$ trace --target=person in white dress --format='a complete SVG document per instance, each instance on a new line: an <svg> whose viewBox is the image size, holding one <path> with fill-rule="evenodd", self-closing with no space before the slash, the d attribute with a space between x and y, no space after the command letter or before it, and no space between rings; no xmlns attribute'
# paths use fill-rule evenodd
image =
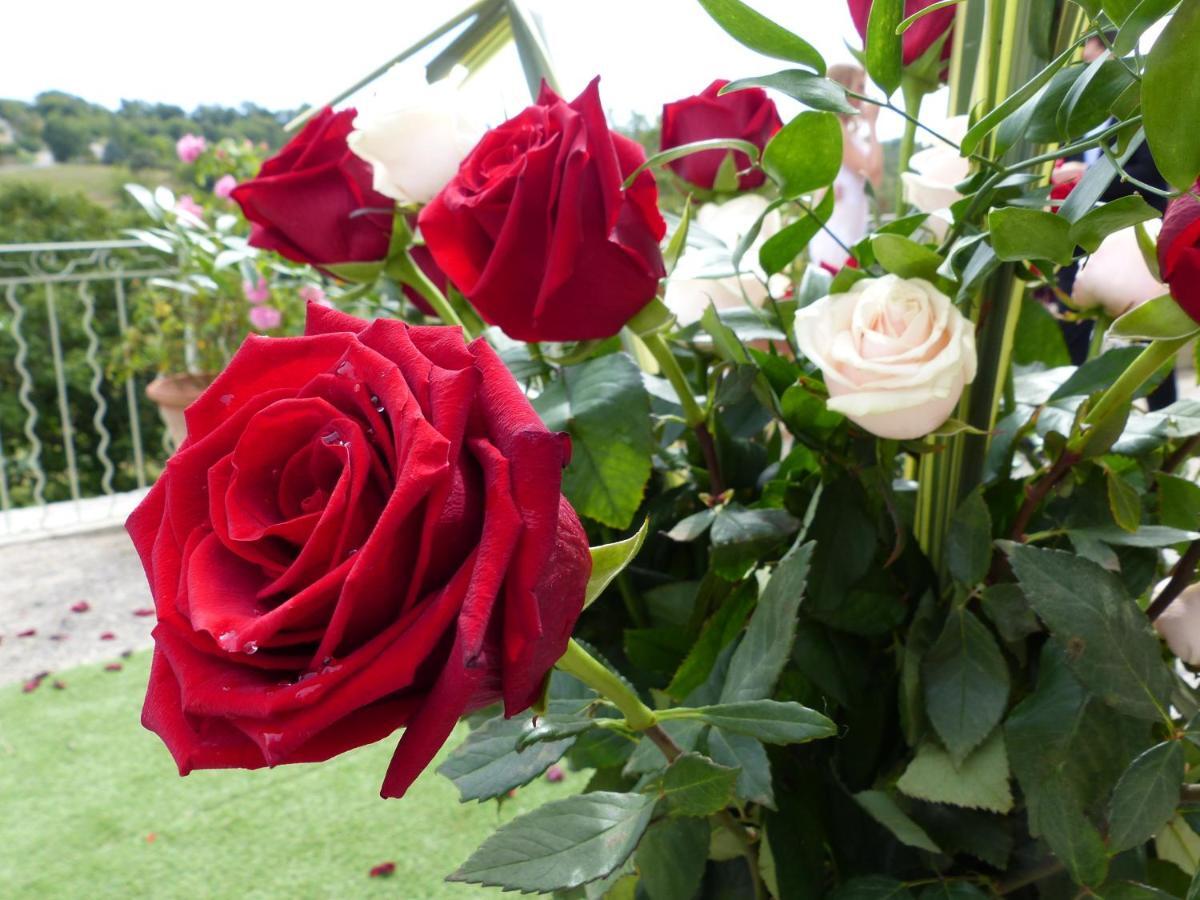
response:
<svg viewBox="0 0 1200 900"><path fill-rule="evenodd" d="M860 115L839 115L843 136L843 161L832 188L835 193L834 209L826 228L818 233L808 245L811 262L834 272L840 270L848 260L847 250L869 233L870 207L866 187L868 180L877 190L881 183L883 171L883 151L876 133L876 122L879 106L853 98L848 101L860 111ZM865 71L856 64L842 63L829 67L828 77L856 93L863 94L865 86Z"/></svg>

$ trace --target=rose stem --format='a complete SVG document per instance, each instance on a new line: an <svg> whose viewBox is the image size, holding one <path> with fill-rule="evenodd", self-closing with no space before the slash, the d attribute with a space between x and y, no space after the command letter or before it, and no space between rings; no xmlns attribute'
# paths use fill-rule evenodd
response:
<svg viewBox="0 0 1200 900"><path fill-rule="evenodd" d="M714 497L724 493L725 488L714 441L706 423L707 417L696 401L689 383L669 347L659 332L643 335L643 340L664 374L673 386L683 408L685 421L694 432L705 461L709 476L709 491Z"/></svg>
<svg viewBox="0 0 1200 900"><path fill-rule="evenodd" d="M1170 605L1191 583L1200 560L1200 540L1192 542L1178 561L1172 572L1170 579L1162 591L1153 601L1145 611L1149 620L1153 621L1163 614Z"/></svg>
<svg viewBox="0 0 1200 900"><path fill-rule="evenodd" d="M658 724L656 714L640 700L634 691L572 638L566 651L556 664L558 669L577 678L613 703L624 714L626 725L634 730L643 732L661 751L670 764L684 752L670 735ZM758 858L753 839L744 827L726 809L712 816L715 822L728 830L738 842L750 868L756 898L766 897L758 867Z"/></svg>
<svg viewBox="0 0 1200 900"><path fill-rule="evenodd" d="M400 280L412 286L430 305L441 320L447 325L461 328L466 336L470 338L470 332L447 298L425 274L413 259L409 251L405 250L399 257L394 259Z"/></svg>
<svg viewBox="0 0 1200 900"><path fill-rule="evenodd" d="M1098 425L1132 399L1137 390L1147 381L1191 339L1190 335L1182 338L1157 340L1148 345L1142 352L1101 396L1085 417L1083 424L1089 426ZM1025 529L1039 506L1076 463L1084 458L1087 445L1096 431L1094 427L1074 436L1048 474L1027 490L1026 499L1019 512L1011 532L1012 540L1023 541Z"/></svg>

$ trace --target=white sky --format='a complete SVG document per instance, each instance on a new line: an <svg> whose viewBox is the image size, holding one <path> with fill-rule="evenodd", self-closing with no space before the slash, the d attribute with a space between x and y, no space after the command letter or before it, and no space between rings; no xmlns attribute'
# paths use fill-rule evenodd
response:
<svg viewBox="0 0 1200 900"><path fill-rule="evenodd" d="M249 100L268 108L290 108L321 100L354 82L463 8L468 0L295 0L287 3L262 0L112 0L46 0L4 3L0 80L0 96L28 100L43 90L60 89L113 108L123 98L173 103L188 109L205 102L232 106ZM634 110L653 119L664 102L698 92L715 77L735 78L768 73L788 66L743 48L725 34L693 0L530 0L527 5L541 16L555 70L565 95L573 96L596 74L601 75L601 97L618 125ZM858 41L843 0L752 0L753 7L811 41L831 63L851 59L844 42ZM511 48L469 87L484 119L494 123L524 106L529 99ZM394 79L401 86L422 77L421 65L410 61ZM878 124L884 139L900 134L900 120L885 113ZM942 119L944 100L929 98L925 112L931 126ZM786 120L793 109L780 102Z"/></svg>

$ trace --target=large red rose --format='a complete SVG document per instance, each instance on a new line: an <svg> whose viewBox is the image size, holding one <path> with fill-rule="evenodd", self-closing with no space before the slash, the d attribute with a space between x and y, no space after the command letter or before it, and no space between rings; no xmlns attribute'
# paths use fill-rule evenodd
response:
<svg viewBox="0 0 1200 900"><path fill-rule="evenodd" d="M663 105L661 128L661 149L665 150L702 140L728 138L745 140L756 145L761 152L769 140L783 126L777 109L763 89L752 88L719 95L719 90L730 82L717 79L699 94ZM688 155L667 164L680 178L698 187L712 190L721 165L729 150L710 150ZM765 174L759 169L749 170L750 160L746 154L735 151L734 160L738 170L746 173L739 176L738 187L742 190L754 189L765 182Z"/></svg>
<svg viewBox="0 0 1200 900"><path fill-rule="evenodd" d="M956 15L955 6L949 6L925 15L910 26L904 33L902 57L904 66L911 65L928 51L953 26ZM868 21L872 0L848 0L849 9L855 28L865 42ZM933 4L937 0L905 0L904 14L906 18ZM949 59L952 50L951 41L947 39L941 53L941 59Z"/></svg>
<svg viewBox="0 0 1200 900"><path fill-rule="evenodd" d="M463 162L457 174L419 216L420 231L437 264L489 324L500 326L511 337L525 341L571 341L611 337L654 296L665 271L659 246L666 226L657 206L657 186L650 171L642 172L627 191L621 185L646 158L639 144L609 130L601 107L597 78L571 104L564 101L544 85L537 103L486 134Z"/></svg>
<svg viewBox="0 0 1200 900"><path fill-rule="evenodd" d="M312 118L298 134L274 156L264 162L258 176L237 186L231 194L251 224L250 245L274 251L293 261L319 266L383 260L387 254L391 235L394 200L372 189L372 166L349 151L346 140L357 112L352 108L335 113L326 108Z"/></svg>
<svg viewBox="0 0 1200 900"><path fill-rule="evenodd" d="M1200 322L1200 203L1189 193L1172 200L1167 207L1158 241L1159 268L1162 280L1169 285L1172 296L1190 316ZM1192 191L1200 191L1199 181Z"/></svg>
<svg viewBox="0 0 1200 900"><path fill-rule="evenodd" d="M186 412L189 436L127 525L149 578L157 613L154 657L142 722L164 740L183 775L196 768L247 767L321 760L405 728L381 789L384 796L400 796L437 752L463 713L500 701L511 716L536 701L545 675L563 653L581 608L590 565L586 536L559 488L569 445L564 437L547 431L498 357L482 340L465 346L458 329L380 320L370 323L311 304L306 336L294 338L249 337L227 368Z"/></svg>

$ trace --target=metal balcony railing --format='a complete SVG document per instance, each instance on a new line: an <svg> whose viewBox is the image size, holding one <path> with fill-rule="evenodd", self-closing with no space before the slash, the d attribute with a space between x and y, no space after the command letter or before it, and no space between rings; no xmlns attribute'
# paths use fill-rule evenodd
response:
<svg viewBox="0 0 1200 900"><path fill-rule="evenodd" d="M159 416L144 395L145 378L121 365L121 337L130 325L130 297L145 279L175 273L165 256L136 240L0 245L0 541L119 521L153 479L170 449Z"/></svg>

